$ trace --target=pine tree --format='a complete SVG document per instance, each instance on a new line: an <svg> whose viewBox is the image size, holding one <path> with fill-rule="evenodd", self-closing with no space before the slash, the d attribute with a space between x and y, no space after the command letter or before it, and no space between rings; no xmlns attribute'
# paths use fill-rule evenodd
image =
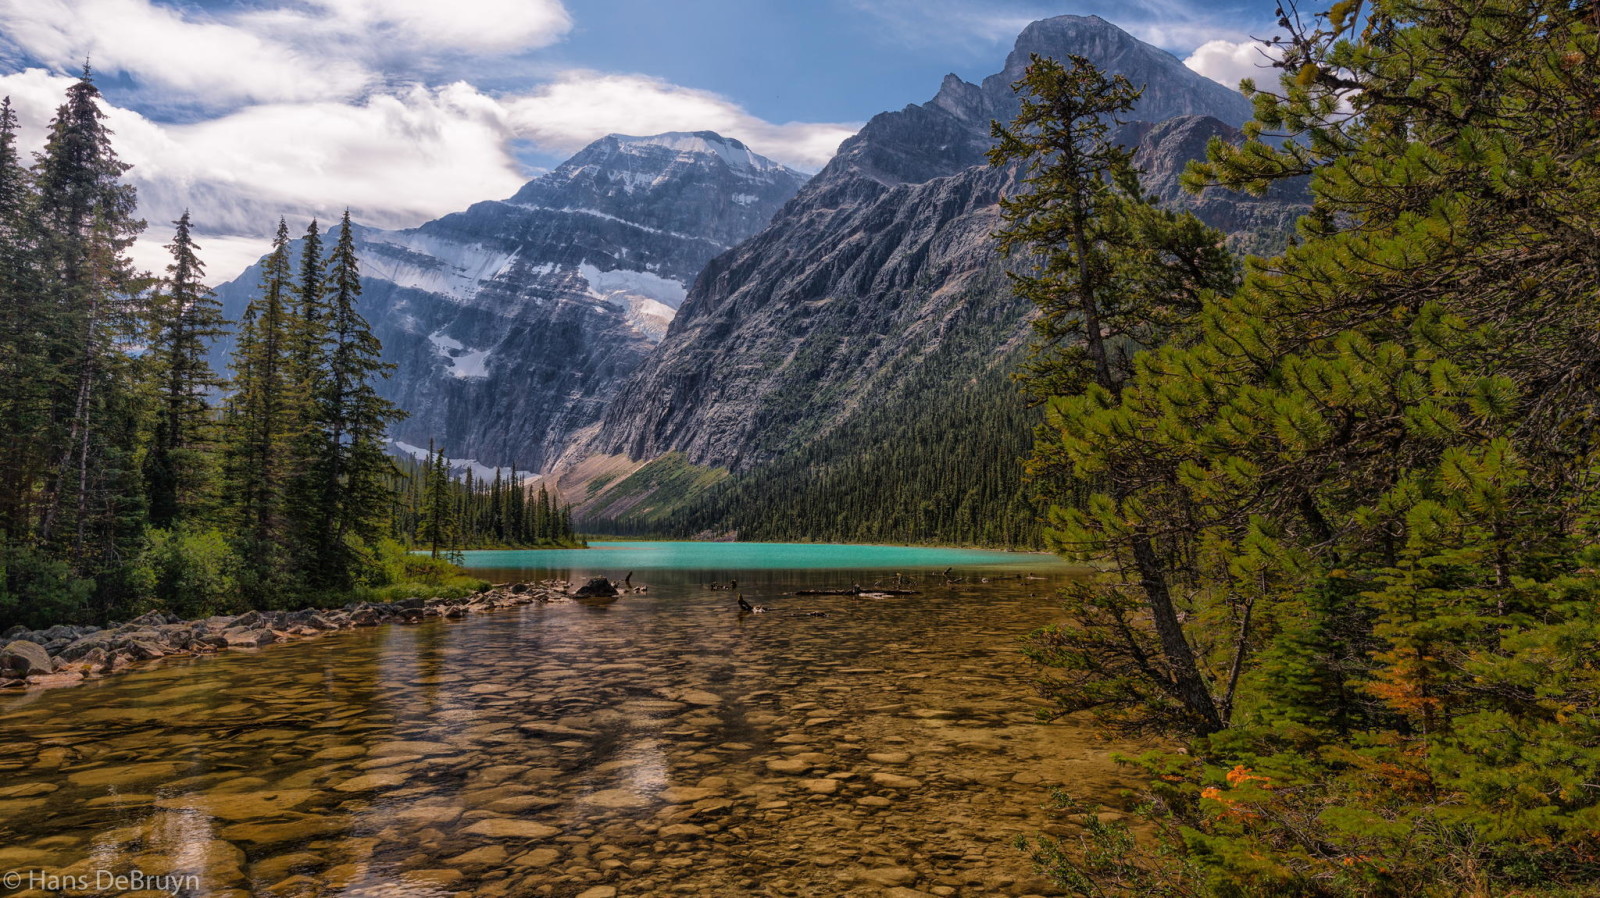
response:
<svg viewBox="0 0 1600 898"><path fill-rule="evenodd" d="M366 546L384 532L388 495L387 481L394 467L384 449L387 427L403 414L377 395L372 380L387 376L394 366L379 361L380 345L356 307L361 290L353 227L346 211L331 258L324 324L325 366L315 384L312 452L306 461L309 488L305 494L303 528L300 543L306 552L305 577L313 589L345 589L357 580L365 562Z"/></svg>
<svg viewBox="0 0 1600 898"><path fill-rule="evenodd" d="M0 394L0 428L10 441L6 452L0 455L0 543L32 538L34 493L49 461L50 353L51 328L37 269L37 234L33 226L33 190L30 174L22 164L16 146L16 118L9 96L0 105L0 382L7 386Z"/></svg>
<svg viewBox="0 0 1600 898"><path fill-rule="evenodd" d="M241 554L255 569L255 588L261 590L258 599L283 585L287 561L282 550L288 531L284 502L295 423L289 413L296 407L299 387L291 378L289 294L289 240L286 222L280 220L271 251L265 260L258 292L247 306L240 323L237 343L231 361L233 377L224 416L226 438L224 482L226 499L235 518L234 526L242 541Z"/></svg>
<svg viewBox="0 0 1600 898"><path fill-rule="evenodd" d="M1137 477L1128 496L1091 497L1090 514L1066 524L1111 539L1145 523L1161 527L1190 599L1190 633L1214 683L1237 684L1227 730L1190 743L1187 754L1152 763L1163 806L1182 827L1181 848L1200 870L1193 891L1206 895L1588 894L1599 879L1592 824L1600 810L1600 679L1591 660L1600 652L1597 491L1600 372L1594 365L1600 269L1592 235L1600 230L1600 82L1591 76L1600 51L1592 5L1553 3L1418 4L1337 4L1310 22L1283 14L1282 75L1274 91L1255 91L1257 121L1246 133L1287 130L1290 142L1215 143L1189 184L1261 189L1282 178L1310 173L1314 203L1293 246L1276 258L1251 262L1238 289L1207 299L1191 327L1135 360L1132 376L1114 399L1082 393L1056 402L1063 456L1077 469ZM1071 659L1081 694L1138 665L1098 645Z"/></svg>
<svg viewBox="0 0 1600 898"><path fill-rule="evenodd" d="M50 329L46 347L51 388L49 458L39 535L45 542L64 546L78 572L104 569L132 547L141 519L136 458L138 432L131 360L121 349L137 332L139 282L125 253L145 224L135 217L135 188L120 181L128 169L113 150L87 66L52 121L44 150L37 155L33 178L38 196L33 217L38 224L42 283Z"/></svg>
<svg viewBox="0 0 1600 898"><path fill-rule="evenodd" d="M145 457L145 476L150 524L166 529L200 511L210 502L205 492L214 484L210 453L215 439L213 414L207 394L223 385L207 361L208 342L227 333L220 303L203 283L204 271L191 236L190 216L187 209L175 223L176 233L168 248L174 257L153 307L153 332L148 356L158 391L154 437Z"/></svg>
<svg viewBox="0 0 1600 898"><path fill-rule="evenodd" d="M1084 57L1071 56L1069 66L1035 55L1016 88L1024 96L1016 121L992 126L999 144L988 153L992 164L1023 163L1025 190L1001 201L1006 227L997 234L1001 252L1012 259L1024 255L1032 270L1010 273L1017 293L1037 305L1039 341L1025 378L1031 390L1043 397L1080 393L1090 401L1113 402L1132 375L1134 358L1199 309L1204 292L1231 286L1233 265L1222 247L1222 236L1188 216L1160 211L1141 193L1129 151L1108 141L1113 118L1131 110L1140 93L1121 76L1107 78ZM1139 522L1136 510L1125 503L1144 472L1109 468L1068 472L1056 492L1071 500L1084 492L1070 484L1087 473L1105 482L1096 507L1063 506L1051 513L1056 528L1046 534L1055 547L1070 554L1092 554L1115 567L1102 600L1092 593L1080 594L1080 626L1126 635L1128 653L1141 659L1142 674L1178 705L1189 727L1204 733L1223 727L1227 710L1214 694L1183 625L1170 568L1157 544L1157 529ZM1033 463L1040 469L1065 468L1052 409ZM1098 643L1095 633L1058 631L1049 634L1054 661L1074 657L1066 647L1075 639ZM1139 594L1155 638L1140 639L1124 596ZM1105 696L1097 691L1081 700L1103 705ZM1125 522L1121 527L1097 527L1114 519Z"/></svg>
<svg viewBox="0 0 1600 898"><path fill-rule="evenodd" d="M456 534L456 522L452 501L452 482L448 461L441 447L435 453L431 440L421 499L422 521L419 534L422 541L429 546L431 557L438 558L441 546L448 547L454 543Z"/></svg>
<svg viewBox="0 0 1600 898"><path fill-rule="evenodd" d="M312 219L301 241L299 276L294 288L288 309L291 379L298 384L298 391L307 398L314 395L320 373L326 361L326 332L323 319L325 312L327 285L322 239L317 221ZM295 412L304 424L309 424L310 408L303 408Z"/></svg>

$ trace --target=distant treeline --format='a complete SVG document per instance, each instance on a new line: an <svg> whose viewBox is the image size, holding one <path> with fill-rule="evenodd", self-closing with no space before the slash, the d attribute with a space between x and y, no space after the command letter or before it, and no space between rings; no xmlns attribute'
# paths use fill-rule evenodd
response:
<svg viewBox="0 0 1600 898"><path fill-rule="evenodd" d="M536 494L525 487L524 476L513 469L508 478L497 468L492 480L483 480L469 467L460 478L455 476L443 449L430 449L427 459L407 459L400 462L406 488L396 493L393 515L395 529L408 544L429 549L436 557L442 549L572 547L585 545L573 532L570 506L557 502L542 483Z"/></svg>

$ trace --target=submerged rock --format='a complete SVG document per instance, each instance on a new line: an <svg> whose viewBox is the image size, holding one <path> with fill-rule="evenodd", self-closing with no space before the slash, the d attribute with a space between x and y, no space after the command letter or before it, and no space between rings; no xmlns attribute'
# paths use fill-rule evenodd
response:
<svg viewBox="0 0 1600 898"><path fill-rule="evenodd" d="M591 578L584 586L579 588L574 594L575 597L608 597L617 596L619 592L615 585L606 577Z"/></svg>

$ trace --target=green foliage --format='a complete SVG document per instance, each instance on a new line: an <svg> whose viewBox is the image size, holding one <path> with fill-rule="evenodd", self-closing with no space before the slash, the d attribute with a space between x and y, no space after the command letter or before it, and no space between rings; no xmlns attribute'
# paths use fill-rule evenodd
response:
<svg viewBox="0 0 1600 898"><path fill-rule="evenodd" d="M1151 854L1146 856L1132 827L1119 814L1107 820L1093 808L1071 798L1067 793L1059 789L1052 790L1052 807L1083 828L1071 844L1049 837L1036 838L1018 837L1015 846L1028 853L1035 867L1074 895L1089 898L1132 896L1185 898L1199 894L1191 886L1197 875L1193 861L1175 848L1172 833L1163 831ZM1142 807L1135 813L1159 827L1167 822L1150 808Z"/></svg>
<svg viewBox="0 0 1600 898"><path fill-rule="evenodd" d="M190 233L190 217L187 209L176 223L175 240L168 246L174 260L152 303L149 318L148 378L156 385L156 424L143 464L150 525L163 528L198 515L212 504L210 492L217 482L212 468L215 419L206 394L224 384L212 371L206 357L208 343L227 332L219 301L201 281L205 272Z"/></svg>
<svg viewBox="0 0 1600 898"><path fill-rule="evenodd" d="M1060 467L1082 482L1124 481L1054 515L1052 536L1064 550L1115 568L1130 534L1146 528L1181 603L1185 638L1229 725L1148 769L1204 895L1440 896L1592 894L1600 878L1600 696L1592 659L1599 654L1596 489L1600 377L1593 364L1600 271L1593 235L1600 227L1600 84L1591 75L1600 52L1591 7L1557 3L1381 1L1303 21L1289 9L1279 92L1256 91L1257 133L1289 131L1289 144L1215 145L1189 182L1258 190L1283 177L1312 174L1313 206L1293 247L1249 266L1238 289L1206 297L1193 320L1132 361L1129 379L1116 390L1091 385L1051 401ZM1063 706L1109 690L1113 722L1133 714L1160 723L1166 671L1122 663L1095 677L1092 662L1106 650L1086 640L1058 658L1069 675ZM1128 652L1151 641L1129 617ZM1077 615L1103 606L1075 599Z"/></svg>
<svg viewBox="0 0 1600 898"><path fill-rule="evenodd" d="M239 588L238 577L242 564L227 534L211 529L196 529L186 524L172 529L151 528L145 532L145 548L133 562L130 579L140 595L140 607L145 610L160 610L176 614L185 619L196 619L218 614L238 613L246 609Z"/></svg>
<svg viewBox="0 0 1600 898"><path fill-rule="evenodd" d="M213 408L209 398L224 385L206 364L205 345L225 331L219 305L207 287L188 212L176 222L166 277L158 280L134 270L125 253L144 224L134 219L135 197L103 123L96 90L87 72L69 90L31 171L18 160L15 115L0 102L0 380L0 425L9 441L0 463L1 620L47 626L57 622L102 623L157 606L189 617L248 607L298 607L312 601L343 601L353 588L372 581L391 589L426 587L386 578L374 547L389 531L389 512L398 504L396 468L384 452L384 430L397 414L372 388L388 368L378 361L380 347L356 309L360 275L348 215L331 255L324 259L315 223L305 239L296 282L287 229L281 220L259 291L244 313L224 409ZM546 501L541 526L556 528L563 514Z"/></svg>
<svg viewBox="0 0 1600 898"><path fill-rule="evenodd" d="M1151 435L1111 415L1147 352L1195 314L1212 291L1232 287L1235 271L1221 235L1190 216L1157 209L1140 188L1129 150L1108 142L1114 116L1130 111L1139 94L1121 75L1108 79L1084 57L1070 56L1070 66L1036 56L1014 88L1024 96L1019 114L1011 125L993 124L999 143L989 154L992 164L1022 163L1027 190L1000 203L1006 227L995 235L1002 254L1032 261L1031 271L1011 273L1017 294L1038 306L1037 340L1022 382L1048 406L1030 468L1051 502L1046 542L1063 554L1095 561L1105 573L1100 589L1073 591L1071 624L1039 634L1032 648L1035 659L1070 672L1049 685L1065 710L1103 709L1121 725L1142 726L1156 719L1198 732L1215 731L1228 721L1234 682L1216 690L1217 677L1185 633L1182 600L1160 512L1133 497L1153 479L1174 480L1165 453L1110 462L1096 451L1106 445L1149 444ZM1118 663L1102 677L1096 657L1114 656ZM1235 615L1247 621L1251 611L1246 599Z"/></svg>
<svg viewBox="0 0 1600 898"><path fill-rule="evenodd" d="M31 628L46 627L60 623L88 623L89 599L96 586L92 580L76 577L66 561L52 556L40 548L0 540L0 631L19 624Z"/></svg>
<svg viewBox="0 0 1600 898"><path fill-rule="evenodd" d="M355 595L362 600L376 602L390 602L410 598L460 598L483 591L490 586L487 582L463 573L458 566L445 559L414 553L395 539L382 539L376 546L374 567L370 583L355 589Z"/></svg>
<svg viewBox="0 0 1600 898"><path fill-rule="evenodd" d="M376 394L375 379L388 376L394 366L380 360L381 345L356 307L361 288L352 225L346 211L330 259L321 317L321 338L302 390L310 399L295 440L296 468L287 489L292 514L288 534L299 557L298 572L311 590L346 590L360 581L360 569L370 563L369 547L387 533L394 465L383 447L388 425L404 414Z"/></svg>

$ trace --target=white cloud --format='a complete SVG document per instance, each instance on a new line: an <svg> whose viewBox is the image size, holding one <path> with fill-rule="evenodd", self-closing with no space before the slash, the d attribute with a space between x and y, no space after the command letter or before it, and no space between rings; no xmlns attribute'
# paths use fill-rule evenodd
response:
<svg viewBox="0 0 1600 898"><path fill-rule="evenodd" d="M528 94L504 99L516 135L561 152L571 152L609 133L645 135L678 130L711 130L747 143L754 151L795 167L814 171L827 162L841 141L859 129L859 124L827 123L772 123L759 119L726 98L710 92L691 89L641 75L568 71Z"/></svg>
<svg viewBox="0 0 1600 898"><path fill-rule="evenodd" d="M330 220L348 206L360 223L387 228L412 226L479 201L508 197L530 177L511 152L512 141L529 140L554 153L569 153L610 132L648 134L672 130L713 130L745 141L756 151L799 167L818 168L855 126L832 124L772 124L753 116L725 98L640 76L569 72L530 94L495 99L462 82L431 88L413 85L351 103L328 101L262 104L191 124L161 123L102 101L117 152L134 166L127 178L139 190L140 212L150 224L133 255L142 267L161 272L172 219L191 209L212 282L227 281L260 255L280 215L299 227L312 215ZM12 96L26 149L39 149L49 121L74 79L35 68L0 77L0 93Z"/></svg>
<svg viewBox="0 0 1600 898"><path fill-rule="evenodd" d="M305 57L293 46L221 22L190 20L176 10L137 0L0 0L0 30L18 49L59 71L73 71L87 58L97 70L129 73L141 84L189 97L208 105L268 101L295 101L350 96L364 89L375 77L361 66L344 58L317 59Z"/></svg>
<svg viewBox="0 0 1600 898"><path fill-rule="evenodd" d="M571 18L559 0L373 0L311 0L323 10L323 21L337 31L357 35L377 35L388 41L399 40L414 48L426 50L449 49L498 53L542 47L554 42L571 29Z"/></svg>
<svg viewBox="0 0 1600 898"><path fill-rule="evenodd" d="M1262 42L1251 40L1235 41L1225 40L1211 40L1199 46L1184 62L1188 68L1206 77L1236 89L1244 78L1254 79L1258 87L1271 87L1275 82L1278 71L1270 66L1277 52Z"/></svg>

